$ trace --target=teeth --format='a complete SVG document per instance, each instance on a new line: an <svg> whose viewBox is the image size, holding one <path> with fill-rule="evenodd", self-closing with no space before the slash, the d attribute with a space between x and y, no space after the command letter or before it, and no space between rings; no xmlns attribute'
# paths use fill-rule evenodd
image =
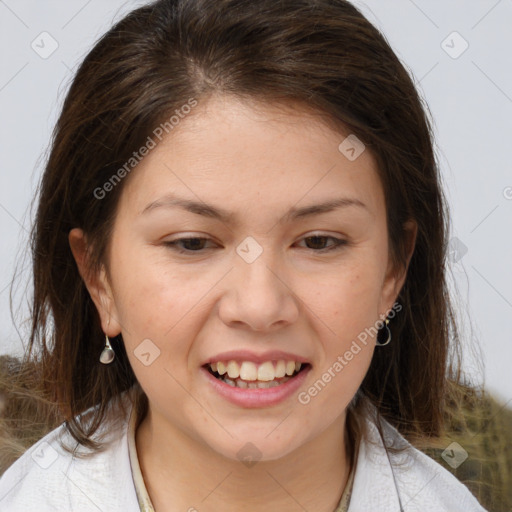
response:
<svg viewBox="0 0 512 512"><path fill-rule="evenodd" d="M235 384L235 381L231 380L227 377L223 379L225 383L226 383L231 386L233 387L237 386Z"/></svg>
<svg viewBox="0 0 512 512"><path fill-rule="evenodd" d="M239 374L241 379L248 381L253 381L257 380L258 370L256 364L252 362L243 362L240 368Z"/></svg>
<svg viewBox="0 0 512 512"><path fill-rule="evenodd" d="M275 381L271 381L273 382L258 382L258 388L261 389L274 387L279 385L279 383Z"/></svg>
<svg viewBox="0 0 512 512"><path fill-rule="evenodd" d="M249 361L243 361L240 365L237 361L231 360L226 363L221 361L209 364L212 371L217 372L222 376L225 375L222 379L229 385L234 387L254 389L274 387L287 381L290 376L301 369L303 363L292 361L278 360L275 364L271 361L267 361L259 365Z"/></svg>
<svg viewBox="0 0 512 512"><path fill-rule="evenodd" d="M286 374L286 362L283 360L279 360L276 365L275 373L275 377L277 378L281 378L285 376Z"/></svg>
<svg viewBox="0 0 512 512"><path fill-rule="evenodd" d="M226 373L226 368L224 364L225 363L219 362L217 364L217 370L216 370L220 375L224 375L222 374Z"/></svg>
<svg viewBox="0 0 512 512"><path fill-rule="evenodd" d="M272 362L269 361L262 364L258 367L257 375L257 379L260 381L270 381L274 380L275 376L275 372L274 367Z"/></svg>
<svg viewBox="0 0 512 512"><path fill-rule="evenodd" d="M290 376L301 369L302 365L300 362L279 360L275 364L271 361L267 361L259 365L249 361L245 361L240 364L237 361L231 360L226 363L220 361L210 364L211 371L218 372L220 376L226 374L231 379L235 379L240 378L246 381L257 381L270 382L277 378L282 378L287 375Z"/></svg>
<svg viewBox="0 0 512 512"><path fill-rule="evenodd" d="M240 375L240 368L236 361L230 361L227 365L227 372L230 378L233 379L238 378Z"/></svg>
<svg viewBox="0 0 512 512"><path fill-rule="evenodd" d="M291 377L285 377L279 381L275 380L269 382L259 381L253 381L247 382L243 380L238 378L234 380L224 376L221 380L226 383L232 387L236 387L246 389L264 389L278 386L285 383Z"/></svg>
<svg viewBox="0 0 512 512"><path fill-rule="evenodd" d="M286 364L286 374L291 376L295 371L295 362L291 361L288 361Z"/></svg>

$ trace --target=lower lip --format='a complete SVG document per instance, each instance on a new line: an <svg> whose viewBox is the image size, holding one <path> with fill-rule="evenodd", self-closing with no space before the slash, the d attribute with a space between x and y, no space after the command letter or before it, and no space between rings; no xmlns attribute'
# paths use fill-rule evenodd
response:
<svg viewBox="0 0 512 512"><path fill-rule="evenodd" d="M311 368L309 364L305 369L300 372L294 377L284 383L274 387L261 389L254 389L233 387L220 380L215 377L204 367L200 368L201 372L207 379L217 393L232 403L239 406L249 408L258 408L276 405L284 401L297 391L304 381Z"/></svg>

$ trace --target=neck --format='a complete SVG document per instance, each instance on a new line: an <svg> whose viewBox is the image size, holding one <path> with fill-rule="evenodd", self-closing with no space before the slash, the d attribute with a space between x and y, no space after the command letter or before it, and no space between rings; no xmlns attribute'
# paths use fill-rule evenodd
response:
<svg viewBox="0 0 512 512"><path fill-rule="evenodd" d="M312 510L319 512L332 512L336 509L348 479L352 458L347 447L345 431L345 416L336 420L321 434L286 456L276 460L256 462L252 465L245 465L221 455L153 414L151 408L137 429L135 437L139 461L148 493L157 512L175 510L208 512L221 510L231 512L249 509L254 512Z"/></svg>

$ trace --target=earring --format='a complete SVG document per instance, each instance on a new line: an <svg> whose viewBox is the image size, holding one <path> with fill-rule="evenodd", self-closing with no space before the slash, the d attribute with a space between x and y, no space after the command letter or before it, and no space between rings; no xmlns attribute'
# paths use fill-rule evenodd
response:
<svg viewBox="0 0 512 512"><path fill-rule="evenodd" d="M390 343L391 339L391 332L388 326L389 322L389 319L386 319L384 325L384 326L387 331L387 337L384 342L379 340L379 336L382 332L382 328L381 330L380 328L377 334L376 346L384 346Z"/></svg>
<svg viewBox="0 0 512 512"><path fill-rule="evenodd" d="M102 352L99 359L102 364L111 364L115 357L115 353L111 345L109 340L108 335L105 335L106 341L105 346Z"/></svg>

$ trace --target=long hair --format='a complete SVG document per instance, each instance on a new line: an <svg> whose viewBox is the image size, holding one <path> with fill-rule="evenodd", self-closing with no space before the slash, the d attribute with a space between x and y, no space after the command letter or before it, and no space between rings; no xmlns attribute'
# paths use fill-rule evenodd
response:
<svg viewBox="0 0 512 512"><path fill-rule="evenodd" d="M91 437L105 418L106 408L137 382L123 347L121 335L112 341L118 357L109 367L97 362L105 340L97 312L77 268L67 240L71 228L83 228L90 246L90 272L109 267L108 247L119 197L136 166L127 170L126 164L160 125L170 130L169 119L187 105L200 104L213 95L230 95L276 105L292 102L320 115L342 132L355 134L375 157L385 197L390 255L398 268L405 267L406 253L403 226L411 218L418 224L416 244L398 300L403 308L390 325L394 342L375 353L360 390L397 429L409 436L431 436L440 433L449 379L459 377L450 363L450 343L457 347L458 335L445 277L447 250L448 213L434 150L428 111L415 88L413 80L382 35L351 3L341 0L159 0L129 13L100 38L81 64L70 87L53 134L50 151L38 193L38 208L31 240L34 285L29 355L41 365L41 375L48 397L60 406L70 432L80 444L97 448ZM85 425L76 415L95 405L94 419Z"/></svg>

